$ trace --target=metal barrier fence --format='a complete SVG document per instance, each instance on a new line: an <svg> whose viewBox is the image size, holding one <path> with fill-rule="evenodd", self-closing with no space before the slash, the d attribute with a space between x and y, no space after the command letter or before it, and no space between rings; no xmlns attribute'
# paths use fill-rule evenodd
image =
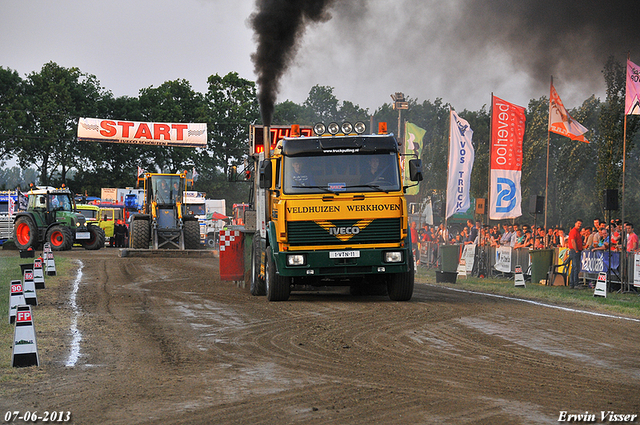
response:
<svg viewBox="0 0 640 425"><path fill-rule="evenodd" d="M525 275L529 275L532 263L529 248L514 249L510 247L485 247L477 246L474 258L474 275L483 274L489 276L506 276L514 274L516 266L521 266ZM610 253L603 251L594 251L586 250L582 252L579 277L584 283L597 280L600 271L609 273L609 281L613 283L620 283L622 279L620 272L620 252L610 252L611 262L608 258ZM442 265L438 262L439 244L434 242L422 242L419 247L420 255L419 266L430 269L434 268L439 269ZM635 277L635 253L625 253L625 265L627 281L630 285L640 286L640 278ZM564 248L554 248L552 266L562 265L568 261L568 250ZM510 261L502 263L501 271L495 268L499 262L501 253L508 255ZM458 244L458 252L462 253L463 246Z"/></svg>

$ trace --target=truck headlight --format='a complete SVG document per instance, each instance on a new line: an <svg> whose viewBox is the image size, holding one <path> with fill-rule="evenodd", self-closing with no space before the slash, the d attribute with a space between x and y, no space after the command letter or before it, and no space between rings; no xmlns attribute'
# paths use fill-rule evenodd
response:
<svg viewBox="0 0 640 425"><path fill-rule="evenodd" d="M384 262L389 263L397 263L402 262L402 252L400 251L390 251L384 253Z"/></svg>
<svg viewBox="0 0 640 425"><path fill-rule="evenodd" d="M291 254L287 255L287 265L290 266L300 266L305 265L306 261L305 260L305 256L301 254Z"/></svg>

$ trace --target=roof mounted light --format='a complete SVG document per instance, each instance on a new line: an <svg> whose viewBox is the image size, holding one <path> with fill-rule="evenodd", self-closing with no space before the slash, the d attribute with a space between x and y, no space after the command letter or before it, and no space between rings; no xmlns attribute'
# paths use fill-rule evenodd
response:
<svg viewBox="0 0 640 425"><path fill-rule="evenodd" d="M355 123L354 128L356 133L359 134L363 134L366 130L366 126L363 122L359 121Z"/></svg>
<svg viewBox="0 0 640 425"><path fill-rule="evenodd" d="M349 134L351 134L353 131L353 125L349 122L344 122L341 127L342 133L346 135Z"/></svg>
<svg viewBox="0 0 640 425"><path fill-rule="evenodd" d="M316 135L321 135L325 133L326 132L326 128L324 124L322 123L318 123L314 125L313 130Z"/></svg>
<svg viewBox="0 0 640 425"><path fill-rule="evenodd" d="M332 135L336 135L340 130L340 126L335 122L333 122L328 125L328 132Z"/></svg>

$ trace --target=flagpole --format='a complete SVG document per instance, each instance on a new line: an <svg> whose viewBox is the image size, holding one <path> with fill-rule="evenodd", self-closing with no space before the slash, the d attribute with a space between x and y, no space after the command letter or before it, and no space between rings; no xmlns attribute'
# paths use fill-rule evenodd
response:
<svg viewBox="0 0 640 425"><path fill-rule="evenodd" d="M450 105L449 107L449 132L448 147L447 176L447 181L445 191L445 203L444 207L445 213L445 231L446 237L445 244L449 244L450 238L448 227L448 191L449 183L450 163L451 157L450 159L451 143L451 112L452 110Z"/></svg>
<svg viewBox="0 0 640 425"><path fill-rule="evenodd" d="M550 134L549 130L551 117L550 110L549 111L549 121L547 135L547 147L546 170L545 193L544 221L545 232L548 232L547 218L548 214L547 215L548 207L548 192L549 170ZM550 95L549 102L551 102L551 87L553 87L553 78L551 75L550 86Z"/></svg>
<svg viewBox="0 0 640 425"><path fill-rule="evenodd" d="M487 218L487 225L490 225L490 217L491 197L491 164L492 156L491 158L492 150L492 142L493 144L492 135L492 129L494 96L493 91L491 94L490 112L489 133L489 151L488 174L488 186L486 210Z"/></svg>

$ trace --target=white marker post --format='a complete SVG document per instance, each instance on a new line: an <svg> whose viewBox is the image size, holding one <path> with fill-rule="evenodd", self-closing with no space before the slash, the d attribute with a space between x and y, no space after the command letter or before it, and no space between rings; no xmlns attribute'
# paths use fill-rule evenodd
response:
<svg viewBox="0 0 640 425"><path fill-rule="evenodd" d="M51 252L47 252L45 253L44 253L46 264L46 275L49 276L54 276L57 274L56 269L54 257L54 254Z"/></svg>
<svg viewBox="0 0 640 425"><path fill-rule="evenodd" d="M34 274L32 270L25 270L23 277L24 278L23 283L23 292L26 304L35 306L38 304L37 301L36 286L34 280Z"/></svg>
<svg viewBox="0 0 640 425"><path fill-rule="evenodd" d="M42 258L36 258L34 261L33 274L33 278L35 285L35 289L45 289L45 284L43 272L43 263Z"/></svg>
<svg viewBox="0 0 640 425"><path fill-rule="evenodd" d="M12 362L12 367L18 367L39 366L39 358L37 348L36 335L30 305L18 306L16 317L16 322L14 336Z"/></svg>
<svg viewBox="0 0 640 425"><path fill-rule="evenodd" d="M22 281L18 280L14 280L10 282L9 323L12 324L16 321L17 307L21 305L26 305L26 303L23 291L23 286Z"/></svg>
<svg viewBox="0 0 640 425"><path fill-rule="evenodd" d="M606 298L607 286L607 273L604 272L600 272L598 276L593 296L600 296Z"/></svg>
<svg viewBox="0 0 640 425"><path fill-rule="evenodd" d="M522 287L526 288L526 285L523 274L522 267L521 265L516 265L515 270L514 281L514 286L517 287Z"/></svg>

